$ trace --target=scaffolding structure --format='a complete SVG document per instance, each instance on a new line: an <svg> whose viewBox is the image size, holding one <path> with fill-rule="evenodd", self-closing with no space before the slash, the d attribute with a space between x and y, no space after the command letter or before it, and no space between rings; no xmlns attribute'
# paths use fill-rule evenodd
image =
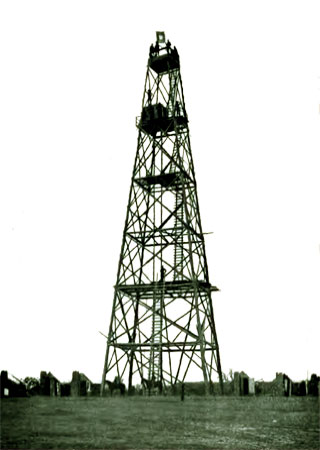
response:
<svg viewBox="0 0 320 450"><path fill-rule="evenodd" d="M178 51L166 40L163 32L157 32L156 45L151 45L147 68L141 114L136 121L138 132L138 142L131 184L119 263L102 378L101 392L103 393L106 379L114 376L128 383L129 390L134 384L141 383L160 392L168 386L187 381L190 373L193 379L203 380L208 389L210 382L218 379L222 390L222 376L211 294L218 289L210 284L209 279L204 237L201 224L195 175L191 151L188 121L183 92Z"/></svg>

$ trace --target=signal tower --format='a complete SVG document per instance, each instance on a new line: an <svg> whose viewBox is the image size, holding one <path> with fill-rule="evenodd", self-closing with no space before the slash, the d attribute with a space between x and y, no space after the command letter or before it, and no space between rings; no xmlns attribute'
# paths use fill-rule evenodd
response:
<svg viewBox="0 0 320 450"><path fill-rule="evenodd" d="M138 142L131 184L116 283L101 386L101 394L107 378L111 379L115 376L128 383L129 390L135 383L143 383L149 388L163 389L167 386L186 381L192 372L192 379L203 380L208 391L210 382L218 378L222 390L222 376L218 343L214 320L211 292L219 290L210 284L205 249L204 236L201 225L194 168L191 151L188 122L183 93L178 51L167 41L163 32L158 32L155 47L151 44L144 89L141 116L137 118Z"/></svg>

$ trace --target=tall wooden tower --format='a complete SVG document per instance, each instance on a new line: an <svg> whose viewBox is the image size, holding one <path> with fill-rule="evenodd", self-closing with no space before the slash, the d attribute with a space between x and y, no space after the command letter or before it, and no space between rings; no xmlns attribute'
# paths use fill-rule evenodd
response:
<svg viewBox="0 0 320 450"><path fill-rule="evenodd" d="M151 45L144 90L141 116L137 118L138 142L132 177L115 290L102 379L102 393L106 378L118 377L130 386L141 382L160 389L190 379L203 380L207 388L215 378L222 382L218 342L215 327L211 293L219 289L210 285L197 193L196 182L190 143L188 121L184 100L178 51L165 38L164 33L158 31L156 45Z"/></svg>

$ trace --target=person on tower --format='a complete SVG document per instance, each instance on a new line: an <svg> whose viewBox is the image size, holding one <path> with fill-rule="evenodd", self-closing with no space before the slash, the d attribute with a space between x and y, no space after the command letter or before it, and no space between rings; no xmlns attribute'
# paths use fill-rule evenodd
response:
<svg viewBox="0 0 320 450"><path fill-rule="evenodd" d="M178 101L176 101L175 108L176 112L176 116L180 116L180 106Z"/></svg>
<svg viewBox="0 0 320 450"><path fill-rule="evenodd" d="M174 45L174 49L173 47L171 54L172 52L172 56L176 59L179 59L179 55L177 50L175 46Z"/></svg>

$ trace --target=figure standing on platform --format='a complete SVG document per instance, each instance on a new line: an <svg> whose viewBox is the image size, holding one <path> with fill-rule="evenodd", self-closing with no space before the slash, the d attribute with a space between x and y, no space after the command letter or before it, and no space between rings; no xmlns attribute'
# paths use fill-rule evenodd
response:
<svg viewBox="0 0 320 450"><path fill-rule="evenodd" d="M160 279L161 282L164 282L165 278L166 270L163 266L161 266Z"/></svg>
<svg viewBox="0 0 320 450"><path fill-rule="evenodd" d="M180 106L178 101L177 100L175 104L176 116L180 116Z"/></svg>
<svg viewBox="0 0 320 450"><path fill-rule="evenodd" d="M172 52L171 51L171 42L168 40L166 44L166 48L168 53Z"/></svg>

